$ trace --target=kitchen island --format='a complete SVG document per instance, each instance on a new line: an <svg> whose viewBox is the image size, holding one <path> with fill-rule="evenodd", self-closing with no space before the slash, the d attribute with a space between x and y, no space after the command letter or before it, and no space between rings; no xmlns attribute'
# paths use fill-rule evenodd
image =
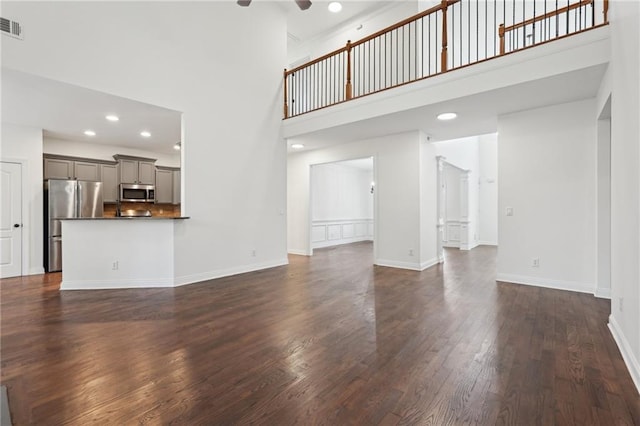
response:
<svg viewBox="0 0 640 426"><path fill-rule="evenodd" d="M173 287L175 282L174 265L174 233L189 217L104 217L102 218L83 218L63 219L62 224L62 233L64 237L62 247L62 279L61 290Z"/></svg>

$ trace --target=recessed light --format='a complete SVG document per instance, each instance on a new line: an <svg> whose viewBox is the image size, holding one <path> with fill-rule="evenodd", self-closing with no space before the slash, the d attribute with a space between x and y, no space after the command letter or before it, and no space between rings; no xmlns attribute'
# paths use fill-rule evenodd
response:
<svg viewBox="0 0 640 426"><path fill-rule="evenodd" d="M328 10L333 13L337 13L341 11L342 10L342 6L341 3L337 2L330 2L328 6Z"/></svg>
<svg viewBox="0 0 640 426"><path fill-rule="evenodd" d="M88 136L95 136L96 134L96 132L91 130L88 130L84 131L84 134Z"/></svg>
<svg viewBox="0 0 640 426"><path fill-rule="evenodd" d="M292 144L291 147L293 149L303 149L304 147L304 145L302 144Z"/></svg>
<svg viewBox="0 0 640 426"><path fill-rule="evenodd" d="M151 133L147 131L143 131L139 134L143 137L147 138L151 136Z"/></svg>
<svg viewBox="0 0 640 426"><path fill-rule="evenodd" d="M115 115L108 115L104 117L109 121L115 122L119 121L119 117Z"/></svg>
<svg viewBox="0 0 640 426"><path fill-rule="evenodd" d="M457 114L452 112L447 112L449 113L442 113L437 116L437 119L445 121L455 119L457 116Z"/></svg>

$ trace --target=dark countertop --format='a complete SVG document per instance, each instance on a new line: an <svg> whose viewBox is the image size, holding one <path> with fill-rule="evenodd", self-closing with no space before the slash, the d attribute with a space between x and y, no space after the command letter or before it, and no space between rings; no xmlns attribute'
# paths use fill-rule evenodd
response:
<svg viewBox="0 0 640 426"><path fill-rule="evenodd" d="M89 220L93 221L100 220L128 220L126 221L134 220L138 221L139 220L180 220L187 219L191 218L187 216L171 217L165 217L159 216L153 217L91 217L69 218L56 218L62 220Z"/></svg>

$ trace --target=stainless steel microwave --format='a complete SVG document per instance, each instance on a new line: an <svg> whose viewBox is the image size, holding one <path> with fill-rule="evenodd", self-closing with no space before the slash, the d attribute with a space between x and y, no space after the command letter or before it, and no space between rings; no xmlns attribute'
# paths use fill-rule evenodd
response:
<svg viewBox="0 0 640 426"><path fill-rule="evenodd" d="M142 202L151 203L155 202L155 185L128 184L119 184L119 202Z"/></svg>

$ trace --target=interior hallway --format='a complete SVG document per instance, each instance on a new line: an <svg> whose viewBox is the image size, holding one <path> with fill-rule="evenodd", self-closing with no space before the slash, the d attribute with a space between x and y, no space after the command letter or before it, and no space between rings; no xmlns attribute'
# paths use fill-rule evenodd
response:
<svg viewBox="0 0 640 426"><path fill-rule="evenodd" d="M439 424L640 424L640 400L606 324L611 302L591 295L495 282L495 248L483 246L470 251L446 250L446 262L420 272L373 266L371 242L314 250L314 257L290 256L290 265L172 289L85 291L58 292L59 273L1 280L2 383L7 386L14 424L169 424Z"/></svg>

